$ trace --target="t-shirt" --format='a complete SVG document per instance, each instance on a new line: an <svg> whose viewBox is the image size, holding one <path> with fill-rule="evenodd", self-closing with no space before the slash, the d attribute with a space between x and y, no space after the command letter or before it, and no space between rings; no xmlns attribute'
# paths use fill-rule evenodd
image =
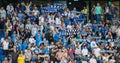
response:
<svg viewBox="0 0 120 63"><path fill-rule="evenodd" d="M83 49L82 52L83 56L87 55L88 54L88 50L87 49Z"/></svg>
<svg viewBox="0 0 120 63"><path fill-rule="evenodd" d="M16 53L14 52L11 53L12 57L12 61L17 61L18 55L17 51Z"/></svg>
<svg viewBox="0 0 120 63"><path fill-rule="evenodd" d="M96 57L100 56L100 53L101 49L100 48L96 48L95 50L94 48L94 52Z"/></svg>
<svg viewBox="0 0 120 63"><path fill-rule="evenodd" d="M30 61L31 60L31 56L32 56L31 52L26 51L25 54L25 59L26 61Z"/></svg>
<svg viewBox="0 0 120 63"><path fill-rule="evenodd" d="M119 27L116 31L118 35L119 37L120 35L120 29Z"/></svg>
<svg viewBox="0 0 120 63"><path fill-rule="evenodd" d="M3 43L3 50L8 50L8 47L9 43L5 41Z"/></svg>
<svg viewBox="0 0 120 63"><path fill-rule="evenodd" d="M103 56L103 60L104 60L108 61L109 57L110 56L104 57L106 56Z"/></svg>
<svg viewBox="0 0 120 63"><path fill-rule="evenodd" d="M101 6L96 6L95 9L95 13L97 14L101 14L102 10Z"/></svg>
<svg viewBox="0 0 120 63"><path fill-rule="evenodd" d="M25 63L25 60L24 62L25 58L24 56L19 56L18 59L18 63Z"/></svg>
<svg viewBox="0 0 120 63"><path fill-rule="evenodd" d="M90 61L90 63L97 63L96 59L91 58Z"/></svg>
<svg viewBox="0 0 120 63"><path fill-rule="evenodd" d="M114 62L116 61L111 59L110 62L112 63L116 63Z"/></svg>

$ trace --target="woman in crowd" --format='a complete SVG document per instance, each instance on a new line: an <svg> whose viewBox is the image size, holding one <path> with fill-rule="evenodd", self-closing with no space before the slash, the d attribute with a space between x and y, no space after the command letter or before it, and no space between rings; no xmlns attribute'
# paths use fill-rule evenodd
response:
<svg viewBox="0 0 120 63"><path fill-rule="evenodd" d="M25 63L25 56L23 51L20 51L18 58L17 62L18 60L18 63Z"/></svg>

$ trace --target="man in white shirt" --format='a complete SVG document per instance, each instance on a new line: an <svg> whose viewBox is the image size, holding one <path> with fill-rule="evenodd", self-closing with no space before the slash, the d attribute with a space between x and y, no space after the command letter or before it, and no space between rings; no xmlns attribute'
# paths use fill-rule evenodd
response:
<svg viewBox="0 0 120 63"><path fill-rule="evenodd" d="M71 13L69 9L67 7L67 9L64 13L64 15L70 17Z"/></svg>
<svg viewBox="0 0 120 63"><path fill-rule="evenodd" d="M51 17L48 22L51 24L55 23L54 16L51 16Z"/></svg>
<svg viewBox="0 0 120 63"><path fill-rule="evenodd" d="M115 63L116 61L113 55L112 57L109 61L109 63Z"/></svg>
<svg viewBox="0 0 120 63"><path fill-rule="evenodd" d="M10 3L11 4L7 5L6 9L8 14L13 14L14 10L14 8L12 4Z"/></svg>
<svg viewBox="0 0 120 63"><path fill-rule="evenodd" d="M33 36L34 37L38 31L37 26L36 24L33 24L33 26L31 30L31 33Z"/></svg>
<svg viewBox="0 0 120 63"><path fill-rule="evenodd" d="M80 50L79 46L77 46L75 52L76 55L80 55L81 53L81 48Z"/></svg>
<svg viewBox="0 0 120 63"><path fill-rule="evenodd" d="M0 18L5 18L6 16L6 12L4 8L2 7L1 6L0 13Z"/></svg>
<svg viewBox="0 0 120 63"><path fill-rule="evenodd" d="M120 38L120 26L119 26L116 31L117 36L119 36Z"/></svg>
<svg viewBox="0 0 120 63"><path fill-rule="evenodd" d="M33 11L31 11L35 14L33 15L37 17L39 14L39 12L37 8L38 7L34 7Z"/></svg>
<svg viewBox="0 0 120 63"><path fill-rule="evenodd" d="M4 51L4 53L7 57L8 53L8 49L9 43L8 44L7 39L5 39L2 44L2 47Z"/></svg>
<svg viewBox="0 0 120 63"><path fill-rule="evenodd" d="M33 44L37 43L36 42L36 41L33 37L32 35L29 39L30 45Z"/></svg>
<svg viewBox="0 0 120 63"><path fill-rule="evenodd" d="M55 20L55 24L60 24L61 26L61 23L60 18L56 18Z"/></svg>
<svg viewBox="0 0 120 63"><path fill-rule="evenodd" d="M97 61L94 57L93 55L89 62L92 63L97 63Z"/></svg>
<svg viewBox="0 0 120 63"><path fill-rule="evenodd" d="M109 57L112 55L108 55L106 52L103 57L102 55L102 59L108 62L109 61Z"/></svg>
<svg viewBox="0 0 120 63"><path fill-rule="evenodd" d="M94 51L95 56L98 58L101 54L100 55L101 49L99 47L95 47L95 49L93 49Z"/></svg>
<svg viewBox="0 0 120 63"><path fill-rule="evenodd" d="M25 28L27 28L31 30L32 24L31 26L30 19L29 17L27 20L27 25L26 23Z"/></svg>
<svg viewBox="0 0 120 63"><path fill-rule="evenodd" d="M12 18L13 25L16 25L16 22L19 21L19 18L18 18L16 13L14 13L14 16Z"/></svg>
<svg viewBox="0 0 120 63"><path fill-rule="evenodd" d="M88 55L88 51L89 52L86 46L85 46L82 51L82 55L84 56Z"/></svg>
<svg viewBox="0 0 120 63"><path fill-rule="evenodd" d="M39 20L39 25L42 25L43 24L45 19L44 19L43 15L40 15Z"/></svg>

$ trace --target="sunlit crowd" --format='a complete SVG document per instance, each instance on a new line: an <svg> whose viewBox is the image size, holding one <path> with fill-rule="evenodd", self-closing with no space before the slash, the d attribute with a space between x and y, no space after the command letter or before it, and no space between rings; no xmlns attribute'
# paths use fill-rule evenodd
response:
<svg viewBox="0 0 120 63"><path fill-rule="evenodd" d="M118 9L114 4L107 4L109 3L104 4L96 3L96 5L93 5L91 14L92 12L91 18L92 16L92 20L88 20L88 15L89 11L87 7L84 7L82 11L77 11L75 7L71 10L64 5L50 4L40 4L38 5L34 3L30 2L21 2L23 3L19 3L15 6L13 6L10 2L5 8L2 6L0 6L0 63L120 63L120 51L119 47L120 37L120 23L118 17L119 10Z"/></svg>

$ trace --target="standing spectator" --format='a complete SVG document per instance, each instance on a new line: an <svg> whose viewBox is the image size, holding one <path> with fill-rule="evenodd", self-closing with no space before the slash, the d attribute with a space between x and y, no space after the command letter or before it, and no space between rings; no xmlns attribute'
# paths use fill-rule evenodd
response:
<svg viewBox="0 0 120 63"><path fill-rule="evenodd" d="M68 56L68 52L67 49L64 49L63 51L63 55L67 60Z"/></svg>
<svg viewBox="0 0 120 63"><path fill-rule="evenodd" d="M22 2L20 8L20 10L23 14L26 9L25 4L26 3Z"/></svg>
<svg viewBox="0 0 120 63"><path fill-rule="evenodd" d="M42 63L44 60L44 56L42 52L41 51L38 55L37 60L36 58L36 63Z"/></svg>
<svg viewBox="0 0 120 63"><path fill-rule="evenodd" d="M32 25L30 21L30 17L29 19L28 17L27 22L25 26L26 29L27 27L30 31L32 27Z"/></svg>
<svg viewBox="0 0 120 63"><path fill-rule="evenodd" d="M95 20L96 19L95 14L95 6L94 4L92 8L92 12L93 20Z"/></svg>
<svg viewBox="0 0 120 63"><path fill-rule="evenodd" d="M32 54L32 58L31 62L34 63L35 63L35 62L37 58L37 56L33 50Z"/></svg>
<svg viewBox="0 0 120 63"><path fill-rule="evenodd" d="M18 3L15 8L15 12L19 12L20 8L20 3Z"/></svg>
<svg viewBox="0 0 120 63"><path fill-rule="evenodd" d="M8 63L12 63L12 58L11 54L8 54Z"/></svg>
<svg viewBox="0 0 120 63"><path fill-rule="evenodd" d="M103 63L102 58L103 57L99 56L97 62L98 63Z"/></svg>
<svg viewBox="0 0 120 63"><path fill-rule="evenodd" d="M120 27L119 25L116 31L117 37L120 37Z"/></svg>
<svg viewBox="0 0 120 63"><path fill-rule="evenodd" d="M13 42L9 42L9 53L13 52L13 48L14 44Z"/></svg>
<svg viewBox="0 0 120 63"><path fill-rule="evenodd" d="M69 19L71 14L69 9L67 8L65 12L64 11L64 15L69 17Z"/></svg>
<svg viewBox="0 0 120 63"><path fill-rule="evenodd" d="M32 3L31 1L30 3L26 3L25 8L26 6L26 13L30 12L30 7Z"/></svg>
<svg viewBox="0 0 120 63"><path fill-rule="evenodd" d="M5 55L7 56L9 51L8 49L9 49L8 45L9 47L9 44L7 40L9 39L5 38L2 44L2 47Z"/></svg>
<svg viewBox="0 0 120 63"><path fill-rule="evenodd" d="M11 53L12 57L12 63L17 63L18 53L16 49L16 46L13 47L13 52Z"/></svg>
<svg viewBox="0 0 120 63"><path fill-rule="evenodd" d="M1 36L4 35L4 31L6 27L6 25L4 24L6 24L3 18L1 18L0 21L0 32Z"/></svg>
<svg viewBox="0 0 120 63"><path fill-rule="evenodd" d="M37 27L37 23L36 25L34 21L31 29L31 33L33 36L34 38L37 32L38 32Z"/></svg>
<svg viewBox="0 0 120 63"><path fill-rule="evenodd" d="M32 35L31 36L29 39L30 45L32 45L36 43L36 41Z"/></svg>
<svg viewBox="0 0 120 63"><path fill-rule="evenodd" d="M55 63L56 60L55 55L57 51L57 47L56 49L55 47L51 49L50 58L50 62L54 62Z"/></svg>
<svg viewBox="0 0 120 63"><path fill-rule="evenodd" d="M57 53L56 54L57 62L59 63L63 55L62 49L59 49Z"/></svg>
<svg viewBox="0 0 120 63"><path fill-rule="evenodd" d="M20 9L19 12L17 14L19 21L23 21L24 15Z"/></svg>
<svg viewBox="0 0 120 63"><path fill-rule="evenodd" d="M33 11L31 12L33 12L35 17L37 18L39 16L39 12L37 8L38 7L34 7Z"/></svg>
<svg viewBox="0 0 120 63"><path fill-rule="evenodd" d="M101 49L99 47L95 47L95 49L93 49L94 51L95 56L98 58L101 54L100 55Z"/></svg>
<svg viewBox="0 0 120 63"><path fill-rule="evenodd" d="M109 19L109 18L110 14L109 16L110 10L110 8L108 4L106 3L104 8L105 20L108 19Z"/></svg>
<svg viewBox="0 0 120 63"><path fill-rule="evenodd" d="M16 25L16 23L19 19L16 13L15 12L12 18L13 25Z"/></svg>
<svg viewBox="0 0 120 63"><path fill-rule="evenodd" d="M95 55L93 55L89 62L92 63L97 63L97 61L94 56Z"/></svg>
<svg viewBox="0 0 120 63"><path fill-rule="evenodd" d="M87 59L87 56L89 52L86 46L84 46L84 48L82 50L82 55L84 59Z"/></svg>
<svg viewBox="0 0 120 63"><path fill-rule="evenodd" d="M44 16L41 14L39 18L39 23L38 24L40 25L44 24L44 20L45 20Z"/></svg>
<svg viewBox="0 0 120 63"><path fill-rule="evenodd" d="M115 4L111 4L110 13L111 11L112 17L113 18L115 18L117 16L118 10L114 5Z"/></svg>
<svg viewBox="0 0 120 63"><path fill-rule="evenodd" d="M9 19L8 18L6 25L6 31L8 34L8 36L11 36L12 29L12 25Z"/></svg>
<svg viewBox="0 0 120 63"><path fill-rule="evenodd" d="M2 6L0 9L0 15L1 17L0 18L4 18L5 20L6 16L6 11Z"/></svg>
<svg viewBox="0 0 120 63"><path fill-rule="evenodd" d="M108 62L109 61L109 57L112 56L107 54L108 53L104 53L104 56L102 56L104 62Z"/></svg>
<svg viewBox="0 0 120 63"><path fill-rule="evenodd" d="M32 56L32 55L31 51L29 46L25 52L25 63L30 63Z"/></svg>
<svg viewBox="0 0 120 63"><path fill-rule="evenodd" d="M102 6L101 8L100 3L97 3L97 6L95 8L96 19L97 23L100 23L102 11Z"/></svg>
<svg viewBox="0 0 120 63"><path fill-rule="evenodd" d="M19 55L17 59L17 63L25 63L25 56L23 51L20 51Z"/></svg>
<svg viewBox="0 0 120 63"><path fill-rule="evenodd" d="M9 3L9 5L7 5L6 9L8 14L8 18L9 16L11 18L14 12L14 8L12 4L13 3Z"/></svg>
<svg viewBox="0 0 120 63"><path fill-rule="evenodd" d="M109 61L109 63L115 63L116 62L114 56L112 56L112 57Z"/></svg>

